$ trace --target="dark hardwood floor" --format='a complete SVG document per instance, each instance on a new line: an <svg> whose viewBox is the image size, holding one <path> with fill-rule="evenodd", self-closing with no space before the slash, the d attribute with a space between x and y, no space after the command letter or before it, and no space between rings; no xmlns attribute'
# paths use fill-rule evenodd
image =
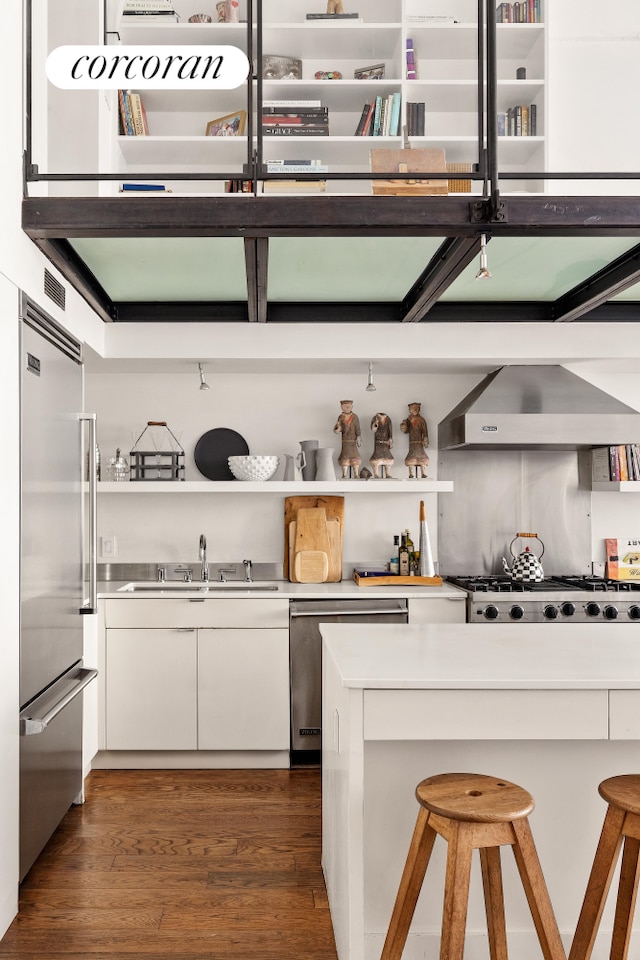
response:
<svg viewBox="0 0 640 960"><path fill-rule="evenodd" d="M240 771L92 771L86 783L86 804L71 809L21 886L19 914L0 943L0 960L60 960L64 958L100 960L236 960L337 960L320 860L321 832L320 771L310 770Z"/></svg>

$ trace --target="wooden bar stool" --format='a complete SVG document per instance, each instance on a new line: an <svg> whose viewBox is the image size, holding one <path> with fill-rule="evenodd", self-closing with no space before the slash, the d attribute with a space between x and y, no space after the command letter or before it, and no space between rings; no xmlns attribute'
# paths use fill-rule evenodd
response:
<svg viewBox="0 0 640 960"><path fill-rule="evenodd" d="M533 798L526 790L508 781L477 774L454 773L429 777L417 785L416 795L420 808L382 953L381 960L400 960L436 837L441 836L448 842L440 955L441 960L463 960L472 850L479 847L491 960L505 960L508 956L500 852L500 846L511 844L545 960L565 960L565 954L527 818L534 807Z"/></svg>
<svg viewBox="0 0 640 960"><path fill-rule="evenodd" d="M623 960L627 957L639 880L640 826L640 774L614 776L600 783L598 790L608 806L569 956L570 960L587 960L591 954L623 840L624 844L611 945L610 960Z"/></svg>

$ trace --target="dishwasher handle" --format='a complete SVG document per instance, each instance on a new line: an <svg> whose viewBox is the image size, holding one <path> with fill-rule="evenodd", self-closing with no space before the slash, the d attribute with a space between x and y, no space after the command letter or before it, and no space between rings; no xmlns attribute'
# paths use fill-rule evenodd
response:
<svg viewBox="0 0 640 960"><path fill-rule="evenodd" d="M20 736L28 736L43 733L51 722L55 719L70 702L75 699L98 674L97 669L84 669L79 672L77 683L41 717L21 717Z"/></svg>
<svg viewBox="0 0 640 960"><path fill-rule="evenodd" d="M356 609L332 607L328 606L325 610L321 611L315 610L308 610L293 603L290 604L290 617L313 617L317 619L325 617L346 616L371 616L394 615L400 614L404 615L408 615L408 606L406 601L398 601L397 608L362 608Z"/></svg>

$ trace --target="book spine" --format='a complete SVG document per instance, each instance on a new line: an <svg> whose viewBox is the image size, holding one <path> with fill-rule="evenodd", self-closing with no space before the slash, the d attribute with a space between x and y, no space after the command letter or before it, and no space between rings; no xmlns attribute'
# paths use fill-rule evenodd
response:
<svg viewBox="0 0 640 960"><path fill-rule="evenodd" d="M313 108L317 109L322 107L322 104L320 100L306 100L267 100L263 101L263 113L265 109L274 107L278 108L285 107L308 108Z"/></svg>
<svg viewBox="0 0 640 960"><path fill-rule="evenodd" d="M398 92L394 92L392 96L392 102L389 126L389 136L398 136L399 132L401 105L401 94Z"/></svg>
<svg viewBox="0 0 640 960"><path fill-rule="evenodd" d="M266 173L279 173L287 175L292 174L308 174L312 176L318 173L330 172L328 165L319 165L314 167L302 165L292 165L282 166L266 164Z"/></svg>
<svg viewBox="0 0 640 960"><path fill-rule="evenodd" d="M306 13L306 20L333 20L356 19L361 19L358 13L345 13L339 14L317 13Z"/></svg>
<svg viewBox="0 0 640 960"><path fill-rule="evenodd" d="M506 135L506 113L497 113L497 133L498 137Z"/></svg>
<svg viewBox="0 0 640 960"><path fill-rule="evenodd" d="M380 125L382 106L382 96L376 96L375 101L374 113L373 128L373 136L380 136Z"/></svg>
<svg viewBox="0 0 640 960"><path fill-rule="evenodd" d="M264 161L267 165L286 169L292 166L311 167L319 167L323 165L320 159L273 159Z"/></svg>
<svg viewBox="0 0 640 960"><path fill-rule="evenodd" d="M636 480L640 480L640 445L635 443L632 446L632 451L634 467L634 477Z"/></svg>
<svg viewBox="0 0 640 960"><path fill-rule="evenodd" d="M375 109L375 101L368 104L368 110L364 125L361 134L363 136L368 136L372 135L373 124L373 120Z"/></svg>
<svg viewBox="0 0 640 960"><path fill-rule="evenodd" d="M426 104L423 102L419 102L417 105L417 136L425 136L425 124Z"/></svg>
<svg viewBox="0 0 640 960"><path fill-rule="evenodd" d="M527 105L523 105L521 109L522 113L522 136L529 136L529 109Z"/></svg>
<svg viewBox="0 0 640 960"><path fill-rule="evenodd" d="M363 135L362 134L368 115L369 109L369 104L365 104L362 111L361 115L356 128L354 135L357 136Z"/></svg>
<svg viewBox="0 0 640 960"><path fill-rule="evenodd" d="M263 116L304 116L308 115L315 116L328 116L328 107L299 107L290 111L282 108L274 107L263 107L262 112Z"/></svg>
<svg viewBox="0 0 640 960"><path fill-rule="evenodd" d="M626 452L626 447L623 443L617 446L617 457L619 465L619 481L626 481L629 479Z"/></svg>
<svg viewBox="0 0 640 960"><path fill-rule="evenodd" d="M167 192L165 184L154 184L146 183L142 184L124 183L120 187L121 192Z"/></svg>
<svg viewBox="0 0 640 960"><path fill-rule="evenodd" d="M410 80L417 78L415 63L415 54L413 40L408 38L406 41L406 79Z"/></svg>
<svg viewBox="0 0 640 960"><path fill-rule="evenodd" d="M537 136L537 106L535 103L529 105L529 136Z"/></svg>
<svg viewBox="0 0 640 960"><path fill-rule="evenodd" d="M609 451L607 447L602 447L598 448L594 448L591 453L592 459L592 480L598 482L606 482L611 479Z"/></svg>
<svg viewBox="0 0 640 960"><path fill-rule="evenodd" d="M123 130L125 135L130 136L134 136L134 130L131 116L129 100L129 95L127 91L119 91L121 110L123 121Z"/></svg>
<svg viewBox="0 0 640 960"><path fill-rule="evenodd" d="M269 136L329 136L329 129L328 125L319 126L305 125L302 124L297 126L287 125L278 125L269 128L268 133Z"/></svg>
<svg viewBox="0 0 640 960"><path fill-rule="evenodd" d="M616 446L609 446L610 464L610 475L612 480L619 481L620 477L620 470L618 454L618 450Z"/></svg>
<svg viewBox="0 0 640 960"><path fill-rule="evenodd" d="M141 99L139 94L130 94L129 98L134 132L135 136L141 136L145 135L144 123L141 105Z"/></svg>
<svg viewBox="0 0 640 960"><path fill-rule="evenodd" d="M263 115L262 124L271 124L278 123L291 124L308 123L315 124L328 123L328 115L319 113L317 114L306 114L302 115L288 114L279 115L275 114Z"/></svg>

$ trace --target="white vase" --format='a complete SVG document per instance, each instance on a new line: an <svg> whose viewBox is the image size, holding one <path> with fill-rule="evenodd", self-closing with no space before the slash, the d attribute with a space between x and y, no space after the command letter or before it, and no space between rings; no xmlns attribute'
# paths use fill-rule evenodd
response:
<svg viewBox="0 0 640 960"><path fill-rule="evenodd" d="M304 464L302 467L302 477L304 481L311 481L315 479L316 467L316 454L319 444L319 440L306 440L300 442L301 450L304 456Z"/></svg>
<svg viewBox="0 0 640 960"><path fill-rule="evenodd" d="M334 452L333 448L318 448L316 452L316 464L315 479L318 481L336 481L336 474L333 460Z"/></svg>

